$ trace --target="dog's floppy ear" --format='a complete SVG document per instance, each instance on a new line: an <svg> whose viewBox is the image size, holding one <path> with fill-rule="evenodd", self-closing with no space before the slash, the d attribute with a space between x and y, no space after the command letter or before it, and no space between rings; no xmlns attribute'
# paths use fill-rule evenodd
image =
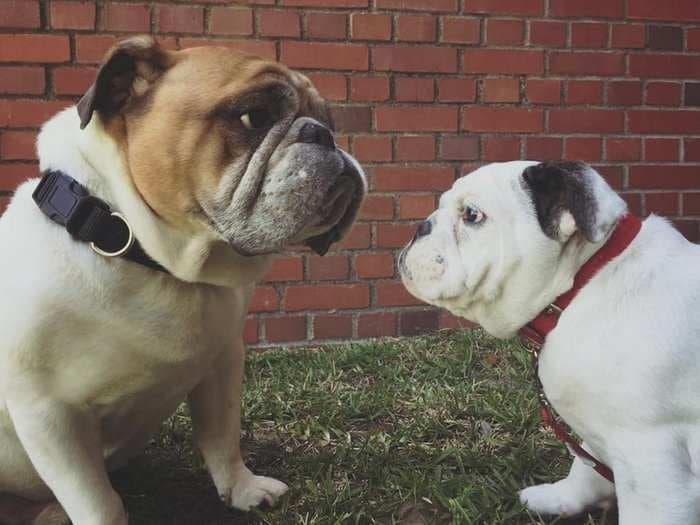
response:
<svg viewBox="0 0 700 525"><path fill-rule="evenodd" d="M604 239L626 210L626 204L608 185L598 173L585 163L579 162L545 162L526 168L522 174L525 187L531 196L540 226L546 235L554 239L564 242L578 230L590 242L599 242Z"/></svg>
<svg viewBox="0 0 700 525"><path fill-rule="evenodd" d="M148 36L139 36L122 41L110 50L98 72L94 83L80 100L77 105L81 129L85 128L91 120L94 111L99 112L101 117L107 119L121 111L134 99L143 96L172 61L169 54L161 48L153 38Z"/></svg>

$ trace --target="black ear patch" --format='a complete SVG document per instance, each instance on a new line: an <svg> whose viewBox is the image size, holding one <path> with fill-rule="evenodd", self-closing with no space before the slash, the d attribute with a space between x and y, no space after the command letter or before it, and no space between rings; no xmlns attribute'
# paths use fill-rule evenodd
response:
<svg viewBox="0 0 700 525"><path fill-rule="evenodd" d="M559 239L559 226L562 213L567 210L573 217L577 227L588 241L593 241L595 236L596 215L598 208L589 180L584 175L585 171L591 169L583 162L546 162L526 168L523 173L523 180L526 188L531 195L539 223L545 234L554 239Z"/></svg>

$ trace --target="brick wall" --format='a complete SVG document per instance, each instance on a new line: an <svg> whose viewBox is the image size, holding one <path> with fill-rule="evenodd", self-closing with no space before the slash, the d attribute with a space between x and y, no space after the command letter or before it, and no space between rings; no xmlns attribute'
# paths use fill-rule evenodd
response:
<svg viewBox="0 0 700 525"><path fill-rule="evenodd" d="M247 341L261 345L415 333L456 324L454 319L416 304L395 278L395 252L412 234L416 222L434 208L436 196L459 176L486 162L515 159L584 159L598 167L638 214L656 213L670 217L690 240L700 238L700 2L696 0L351 0L255 0L234 6L223 0L187 1L0 1L0 210L19 181L36 174L33 143L38 125L73 100L88 87L101 56L118 36L153 31L168 48L219 43L278 59L307 72L327 98L334 102L341 143L363 162L371 178L372 191L361 218L348 239L323 259L303 252L280 258L265 283L259 287L246 333Z"/></svg>

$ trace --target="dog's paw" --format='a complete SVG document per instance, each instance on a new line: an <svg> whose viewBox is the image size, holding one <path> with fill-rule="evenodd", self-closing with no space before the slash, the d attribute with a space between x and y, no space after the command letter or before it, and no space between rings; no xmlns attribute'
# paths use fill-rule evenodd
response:
<svg viewBox="0 0 700 525"><path fill-rule="evenodd" d="M538 514L545 515L559 515L564 517L576 515L581 513L587 508L588 504L581 496L561 482L553 484L543 484L529 487L519 492L519 500L530 510Z"/></svg>
<svg viewBox="0 0 700 525"><path fill-rule="evenodd" d="M244 471L240 472L231 489L219 494L222 500L226 505L240 510L247 511L264 503L271 506L275 505L279 497L287 492L288 486L284 483L273 478L255 475L246 468Z"/></svg>

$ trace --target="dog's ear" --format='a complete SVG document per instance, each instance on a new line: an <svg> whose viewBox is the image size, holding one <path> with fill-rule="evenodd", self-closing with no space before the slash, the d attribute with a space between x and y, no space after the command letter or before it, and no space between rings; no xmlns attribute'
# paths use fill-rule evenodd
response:
<svg viewBox="0 0 700 525"><path fill-rule="evenodd" d="M626 210L626 203L609 186L601 176L587 164L580 162L545 162L526 168L523 173L523 180L526 190L530 193L540 226L546 235L563 243L578 230L590 242L599 242L605 238Z"/></svg>
<svg viewBox="0 0 700 525"><path fill-rule="evenodd" d="M110 50L98 72L94 83L80 100L77 105L81 129L85 128L91 120L94 111L99 112L101 117L107 119L123 110L133 100L141 97L147 92L163 71L172 64L171 55L162 49L151 36L139 36L122 41Z"/></svg>

